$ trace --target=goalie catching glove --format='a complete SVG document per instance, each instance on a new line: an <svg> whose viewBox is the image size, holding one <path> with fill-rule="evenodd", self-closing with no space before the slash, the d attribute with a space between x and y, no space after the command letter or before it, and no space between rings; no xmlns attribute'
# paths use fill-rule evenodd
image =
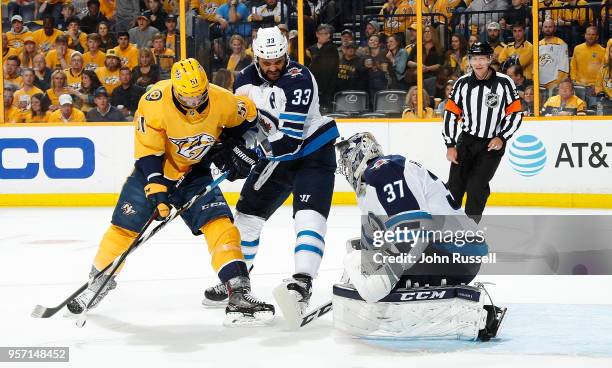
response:
<svg viewBox="0 0 612 368"><path fill-rule="evenodd" d="M249 149L237 138L230 138L222 143L222 147L218 153L212 158L212 160L216 167L223 172L229 172L227 179L230 181L246 178L249 174L253 165L256 163L258 158L256 153Z"/></svg>

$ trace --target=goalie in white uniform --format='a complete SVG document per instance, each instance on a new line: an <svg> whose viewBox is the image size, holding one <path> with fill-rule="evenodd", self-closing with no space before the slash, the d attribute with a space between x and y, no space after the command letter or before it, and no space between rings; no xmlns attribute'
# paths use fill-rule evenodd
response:
<svg viewBox="0 0 612 368"><path fill-rule="evenodd" d="M339 166L357 194L357 200L362 216L362 237L347 242L348 253L344 261L346 282L334 286L333 308L335 326L357 336L376 337L489 339L495 336L506 310L485 303L486 290L480 284L476 287L466 286L479 271L481 260L489 254L483 231L456 204L443 182L419 164L398 155L384 155L380 146L370 133L358 133L336 144Z"/></svg>

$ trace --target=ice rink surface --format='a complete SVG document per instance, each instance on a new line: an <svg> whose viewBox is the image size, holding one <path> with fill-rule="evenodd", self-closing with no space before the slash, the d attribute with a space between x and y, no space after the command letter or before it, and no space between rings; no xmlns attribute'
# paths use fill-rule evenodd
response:
<svg viewBox="0 0 612 368"><path fill-rule="evenodd" d="M205 309L200 304L203 290L217 281L202 237L193 237L181 220L175 221L129 257L126 266L118 279L118 287L90 314L86 326L81 329L61 312L49 319L34 319L29 316L35 304L55 306L85 282L100 238L107 228L113 208L45 208L21 209L1 208L0 216L0 346L70 346L70 363L56 363L52 366L95 367L300 367L515 367L612 367L612 276L484 276L479 280L497 283L490 290L497 304L509 307L508 316L498 339L488 343L445 341L422 341L400 342L358 340L333 329L331 313L297 332L288 331L280 314L272 327L226 328L221 325L224 315L223 309ZM282 207L264 229L252 279L255 295L272 302L271 291L283 278L292 275L294 236L290 207ZM321 271L314 284L313 307L331 299L331 285L339 280L346 238L360 235L357 207L339 206L332 209ZM487 208L488 214L612 213L607 211L510 208ZM0 367L42 366L38 363L0 363Z"/></svg>

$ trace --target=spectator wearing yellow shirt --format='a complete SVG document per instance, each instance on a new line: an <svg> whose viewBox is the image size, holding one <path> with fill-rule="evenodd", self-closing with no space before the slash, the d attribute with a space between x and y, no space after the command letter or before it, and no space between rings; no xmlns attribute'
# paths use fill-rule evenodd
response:
<svg viewBox="0 0 612 368"><path fill-rule="evenodd" d="M412 21L408 15L416 13L415 12L410 4L407 0L388 0L383 6L383 7L378 15L385 16L385 19L383 28L384 34L388 36L395 33L402 33L406 31L407 25L412 23Z"/></svg>
<svg viewBox="0 0 612 368"><path fill-rule="evenodd" d="M19 15L14 15L11 19L12 29L6 33L9 47L12 47L20 51L23 46L23 40L27 37L32 37L32 32L28 28L28 27L23 25L23 18Z"/></svg>
<svg viewBox="0 0 612 368"><path fill-rule="evenodd" d="M544 15L542 19L540 12L540 22L547 19L552 19L556 24L560 19L563 12L563 9L556 10L552 9L548 9L544 11ZM556 8L564 6L564 3L558 0L544 0L539 2L539 8Z"/></svg>
<svg viewBox="0 0 612 368"><path fill-rule="evenodd" d="M543 107L543 113L547 116L563 116L586 115L586 103L575 95L572 81L568 79L565 79L559 83L558 95L550 97L545 103Z"/></svg>
<svg viewBox="0 0 612 368"><path fill-rule="evenodd" d="M64 33L55 28L55 21L52 15L48 14L43 17L43 28L33 32L32 37L36 44L38 48L41 52L46 53L52 49L55 43L57 37Z"/></svg>
<svg viewBox="0 0 612 368"><path fill-rule="evenodd" d="M66 69L65 72L67 79L67 86L73 90L77 90L81 88L82 74L84 69L83 66L84 65L83 56L79 51L73 51L71 55L71 59L70 68Z"/></svg>
<svg viewBox="0 0 612 368"><path fill-rule="evenodd" d="M152 46L153 46L151 50L153 54L155 62L160 68L160 73L165 75L166 79L169 75L170 70L175 60L175 55L174 51L165 47L165 38L163 34L158 34L153 37L152 42Z"/></svg>
<svg viewBox="0 0 612 368"><path fill-rule="evenodd" d="M30 104L31 99L29 95L25 94L27 95L22 95L18 98L14 96L13 97L14 104L17 109L12 114L12 123L26 123L29 112Z"/></svg>
<svg viewBox="0 0 612 368"><path fill-rule="evenodd" d="M4 84L10 84L14 85L16 89L21 88L23 84L22 78L19 74L19 70L21 63L19 57L15 56L10 56L4 64Z"/></svg>
<svg viewBox="0 0 612 368"><path fill-rule="evenodd" d="M216 22L216 13L218 8L222 5L228 1L224 0L191 0L190 3L191 9L195 11L199 16L211 23Z"/></svg>
<svg viewBox="0 0 612 368"><path fill-rule="evenodd" d="M95 70L99 67L104 66L105 58L105 53L100 50L101 38L97 33L93 33L88 35L87 45L90 50L83 55L84 67L85 70Z"/></svg>
<svg viewBox="0 0 612 368"><path fill-rule="evenodd" d="M36 48L36 44L31 36L24 40L24 46L21 53L20 58L22 68L33 68L33 61L34 57L39 53Z"/></svg>
<svg viewBox="0 0 612 368"><path fill-rule="evenodd" d="M520 64L523 68L524 74L526 78L531 79L533 78L532 66L533 62L533 46L525 37L525 25L522 23L513 24L512 30L513 36L515 41L508 44L504 49L499 56L499 62L503 64L510 56L517 55Z"/></svg>
<svg viewBox="0 0 612 368"><path fill-rule="evenodd" d="M418 95L417 86L412 86L408 91L405 102L406 107L402 115L402 119L414 119L418 118ZM424 88L422 91L423 107L423 111L422 118L434 118L434 110L429 106L430 102L430 96Z"/></svg>
<svg viewBox="0 0 612 368"><path fill-rule="evenodd" d="M95 72L102 85L106 89L109 94L111 94L115 87L120 86L119 71L121 64L121 60L114 50L108 50L106 54L105 65L106 66L98 68Z"/></svg>
<svg viewBox="0 0 612 368"><path fill-rule="evenodd" d="M597 27L591 26L587 28L585 35L585 43L575 46L570 66L570 73L572 81L576 84L587 86L594 86L597 78L598 73L604 63L605 54L605 50L598 42L599 37Z"/></svg>
<svg viewBox="0 0 612 368"><path fill-rule="evenodd" d="M120 58L121 62L121 66L126 66L132 69L138 65L138 56L139 52L137 47L130 43L130 37L128 32L118 32L118 46L113 49L116 55Z"/></svg>
<svg viewBox="0 0 612 368"><path fill-rule="evenodd" d="M490 22L487 26L487 41L491 47L494 51L492 57L493 61L499 61L499 57L502 52L507 45L501 41L501 25L497 22Z"/></svg>
<svg viewBox="0 0 612 368"><path fill-rule="evenodd" d="M611 48L608 49L606 56L608 56L608 61L600 69L596 79L595 88L595 94L600 97L604 97L608 99L612 99L612 62L610 56Z"/></svg>
<svg viewBox="0 0 612 368"><path fill-rule="evenodd" d="M43 103L43 94L36 94L31 97L31 104L30 111L26 119L26 123L47 123L50 115L50 111L47 111Z"/></svg>
<svg viewBox="0 0 612 368"><path fill-rule="evenodd" d="M31 96L38 93L43 93L43 91L38 88L33 84L35 79L34 70L30 68L24 68L22 71L23 87L19 89L14 93L14 99L16 104L22 95L26 95Z"/></svg>
<svg viewBox="0 0 612 368"><path fill-rule="evenodd" d="M434 13L442 14L446 17L440 16L434 16L436 23L446 23L447 28L451 28L451 20L453 13L457 7L463 1L459 0L423 0L423 15ZM416 4L412 9L414 14L416 8ZM423 19L428 21L432 18L427 17Z"/></svg>
<svg viewBox="0 0 612 368"><path fill-rule="evenodd" d="M177 54L179 51L179 41L180 37L177 28L177 17L173 14L169 14L165 22L166 30L164 34L165 38L165 42L166 48L172 50Z"/></svg>
<svg viewBox="0 0 612 368"><path fill-rule="evenodd" d="M9 46L7 36L4 32L2 35L2 56L3 64L5 63L9 56L19 56L19 51L16 49Z"/></svg>
<svg viewBox="0 0 612 368"><path fill-rule="evenodd" d="M561 18L557 21L558 25L558 33L561 38L567 41L569 49L573 49L579 42L581 37L577 37L577 35L582 35L587 24L587 8L572 8L570 9L564 9L561 13ZM584 0L569 0L563 6L586 6L589 4Z"/></svg>
<svg viewBox="0 0 612 368"><path fill-rule="evenodd" d="M46 54L45 58L46 66L53 70L58 69L64 70L68 68L70 63L70 52L68 48L67 42L67 38L65 35L61 35L56 38L55 43L55 47Z"/></svg>
<svg viewBox="0 0 612 368"><path fill-rule="evenodd" d="M607 43L606 46L605 62L607 63L608 62L610 58L609 55L609 51L612 47L612 38L610 38ZM612 14L612 10L611 8L611 12Z"/></svg>
<svg viewBox="0 0 612 368"><path fill-rule="evenodd" d="M59 108L59 97L60 95L72 92L67 86L66 82L67 78L65 72L61 70L57 70L53 72L51 79L51 88L47 89L45 93L44 100L45 106L49 106L49 111L54 111Z"/></svg>
<svg viewBox="0 0 612 368"><path fill-rule="evenodd" d="M86 121L85 116L81 111L73 107L73 102L72 97L68 94L62 94L59 98L60 107L49 116L49 123L55 123L84 122Z"/></svg>
<svg viewBox="0 0 612 368"><path fill-rule="evenodd" d="M100 0L100 11L107 19L111 19L114 18L116 10L116 0Z"/></svg>
<svg viewBox="0 0 612 368"><path fill-rule="evenodd" d="M71 17L67 22L68 29L65 33L68 41L68 47L76 50L82 53L87 52L87 34L80 30L80 20L76 17Z"/></svg>
<svg viewBox="0 0 612 368"><path fill-rule="evenodd" d="M4 118L2 122L8 124L17 122L17 117L18 109L13 104L13 98L15 90L14 85L9 84L5 84L3 90L4 115Z"/></svg>

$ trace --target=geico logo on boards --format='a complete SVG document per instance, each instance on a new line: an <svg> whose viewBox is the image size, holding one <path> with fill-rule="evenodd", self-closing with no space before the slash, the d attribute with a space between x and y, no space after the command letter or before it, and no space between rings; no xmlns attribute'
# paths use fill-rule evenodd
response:
<svg viewBox="0 0 612 368"><path fill-rule="evenodd" d="M95 151L94 144L90 139L83 137L57 137L47 139L42 145L42 150L33 138L0 138L0 179L33 179L39 175L41 159L44 174L50 179L83 179L92 176L95 170ZM56 151L64 149L76 149L81 151L82 161L79 167L62 167L57 163ZM42 152L42 157L33 155Z"/></svg>
<svg viewBox="0 0 612 368"><path fill-rule="evenodd" d="M571 168L577 167L580 168L587 165L592 168L609 168L610 165L607 160L608 152L612 153L612 142L596 142L592 143L586 142L577 142L573 143L561 143L555 164L555 169L565 164Z"/></svg>
<svg viewBox="0 0 612 368"><path fill-rule="evenodd" d="M443 291L426 291L410 292L402 293L400 300L408 301L413 300L421 300L438 299L442 299L447 291L441 290Z"/></svg>

